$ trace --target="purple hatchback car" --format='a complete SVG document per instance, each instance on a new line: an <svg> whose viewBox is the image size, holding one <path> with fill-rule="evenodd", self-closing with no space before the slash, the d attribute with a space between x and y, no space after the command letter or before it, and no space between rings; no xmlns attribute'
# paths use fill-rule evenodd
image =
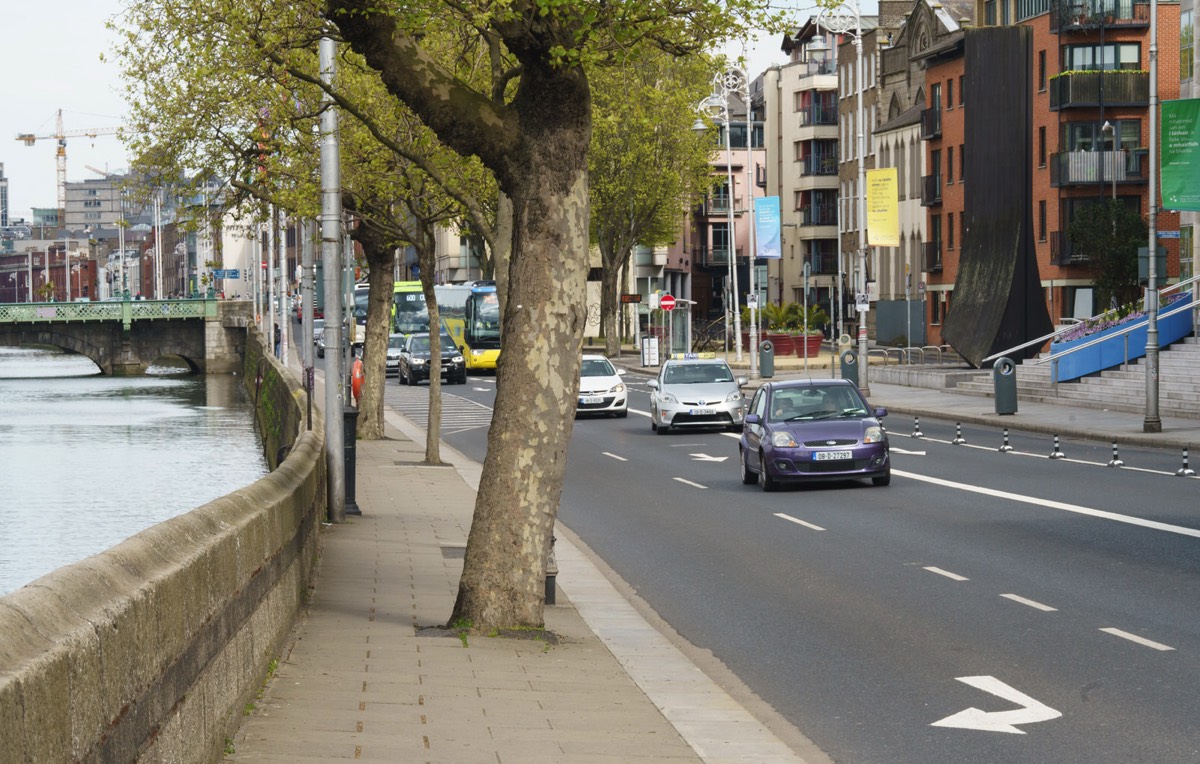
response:
<svg viewBox="0 0 1200 764"><path fill-rule="evenodd" d="M775 490L780 484L807 481L870 478L875 486L888 486L891 477L888 438L879 420L887 413L885 408L872 408L853 383L842 379L769 381L755 393L745 418L739 445L739 457L742 482L748 484L758 483L765 491Z"/></svg>

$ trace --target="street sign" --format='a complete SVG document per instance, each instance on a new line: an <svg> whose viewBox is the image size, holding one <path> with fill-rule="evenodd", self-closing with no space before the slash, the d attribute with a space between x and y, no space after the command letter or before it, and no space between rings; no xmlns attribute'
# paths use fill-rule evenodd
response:
<svg viewBox="0 0 1200 764"><path fill-rule="evenodd" d="M1158 239L1180 239L1180 230L1160 230L1155 233Z"/></svg>
<svg viewBox="0 0 1200 764"><path fill-rule="evenodd" d="M676 300L671 294L663 294L660 299L660 306L662 310L671 311L675 306Z"/></svg>
<svg viewBox="0 0 1200 764"><path fill-rule="evenodd" d="M626 304L634 304L643 302L641 294L621 294L621 303Z"/></svg>

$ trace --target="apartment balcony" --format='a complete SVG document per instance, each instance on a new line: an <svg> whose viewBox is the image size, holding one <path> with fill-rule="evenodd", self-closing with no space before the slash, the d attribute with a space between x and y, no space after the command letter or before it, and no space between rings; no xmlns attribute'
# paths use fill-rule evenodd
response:
<svg viewBox="0 0 1200 764"><path fill-rule="evenodd" d="M1052 233L1050 238L1051 252L1051 263L1060 266L1069 266L1086 265L1090 264L1090 259L1084 255L1075 253L1067 231L1057 231Z"/></svg>
<svg viewBox="0 0 1200 764"><path fill-rule="evenodd" d="M837 204L834 202L828 203L810 204L802 208L802 226L833 226L837 225Z"/></svg>
<svg viewBox="0 0 1200 764"><path fill-rule="evenodd" d="M943 175L939 174L923 176L921 187L921 205L927 207L940 206L942 202Z"/></svg>
<svg viewBox="0 0 1200 764"><path fill-rule="evenodd" d="M1143 28L1149 26L1150 7L1148 2L1136 2L1132 0L1051 0L1049 17L1051 33L1056 34L1083 32L1105 28Z"/></svg>
<svg viewBox="0 0 1200 764"><path fill-rule="evenodd" d="M730 195L722 193L710 195L706 200L701 212L701 216L706 216L727 215L730 210L730 203L731 199ZM738 211L735 206L734 213Z"/></svg>
<svg viewBox="0 0 1200 764"><path fill-rule="evenodd" d="M836 176L838 173L838 158L834 155L810 155L805 157L802 164L801 173L804 176Z"/></svg>
<svg viewBox="0 0 1200 764"><path fill-rule="evenodd" d="M1051 110L1074 108L1096 108L1103 104L1107 106L1147 106L1149 102L1149 72L1140 70L1095 70L1091 71L1068 72L1052 77L1049 83Z"/></svg>
<svg viewBox="0 0 1200 764"><path fill-rule="evenodd" d="M1144 151L1081 151L1059 152L1050 156L1050 169L1051 185L1055 187L1080 186L1117 183L1121 184L1132 183L1143 184L1147 182L1147 172Z"/></svg>
<svg viewBox="0 0 1200 764"><path fill-rule="evenodd" d="M922 245L924 250L924 270L927 272L939 272L943 271L942 244L939 240L932 242L927 242Z"/></svg>
<svg viewBox="0 0 1200 764"><path fill-rule="evenodd" d="M824 126L836 126L838 122L838 112L836 104L814 104L802 109L799 113L799 127Z"/></svg>
<svg viewBox="0 0 1200 764"><path fill-rule="evenodd" d="M940 108L926 109L921 112L920 129L920 137L923 141L941 137L942 133L942 112Z"/></svg>
<svg viewBox="0 0 1200 764"><path fill-rule="evenodd" d="M714 247L698 247L693 249L693 261L698 265L705 267L727 267L729 263L730 248L727 246L718 246ZM739 259L743 253L742 247L735 248L735 254Z"/></svg>

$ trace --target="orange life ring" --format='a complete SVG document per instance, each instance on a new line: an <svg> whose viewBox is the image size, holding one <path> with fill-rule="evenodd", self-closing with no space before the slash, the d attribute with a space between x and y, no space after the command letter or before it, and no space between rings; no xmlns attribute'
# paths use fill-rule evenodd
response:
<svg viewBox="0 0 1200 764"><path fill-rule="evenodd" d="M361 359L356 358L352 364L351 379L351 387L353 396L356 401L360 399L364 380L363 364Z"/></svg>

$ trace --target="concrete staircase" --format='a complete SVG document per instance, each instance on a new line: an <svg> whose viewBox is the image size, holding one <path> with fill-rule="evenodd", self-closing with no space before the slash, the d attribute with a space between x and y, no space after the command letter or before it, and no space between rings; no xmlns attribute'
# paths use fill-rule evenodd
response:
<svg viewBox="0 0 1200 764"><path fill-rule="evenodd" d="M1018 364L1016 369L1018 401L1062 402L1077 406L1138 413L1146 410L1146 371L1143 359L1073 381L1054 384L1051 380L1051 363L1030 359ZM1200 419L1200 340L1190 336L1159 351L1159 414ZM953 387L956 392L994 398L992 371L973 372L968 379L961 372L956 380L948 380L946 387ZM890 381L879 377L880 382Z"/></svg>

